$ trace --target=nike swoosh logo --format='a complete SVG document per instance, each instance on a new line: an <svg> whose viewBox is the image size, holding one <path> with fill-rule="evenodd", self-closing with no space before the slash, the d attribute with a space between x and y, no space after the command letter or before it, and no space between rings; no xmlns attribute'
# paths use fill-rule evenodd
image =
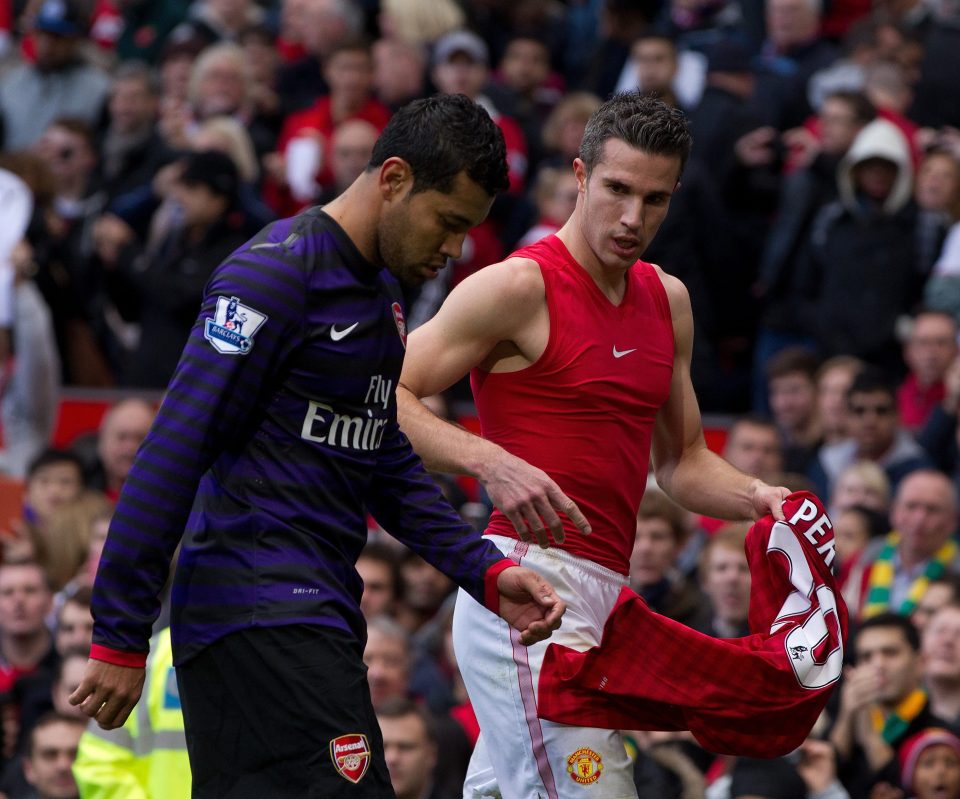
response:
<svg viewBox="0 0 960 799"><path fill-rule="evenodd" d="M636 348L630 349L623 351L618 351L615 345L613 347L613 356L618 359L636 351Z"/></svg>
<svg viewBox="0 0 960 799"><path fill-rule="evenodd" d="M333 341L339 341L348 335L360 324L356 322L348 327L341 330L337 330L336 326L332 324L330 331L330 336Z"/></svg>

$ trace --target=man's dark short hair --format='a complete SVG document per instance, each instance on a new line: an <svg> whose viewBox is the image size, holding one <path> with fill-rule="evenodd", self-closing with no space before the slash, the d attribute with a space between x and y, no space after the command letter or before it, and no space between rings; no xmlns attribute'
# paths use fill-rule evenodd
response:
<svg viewBox="0 0 960 799"><path fill-rule="evenodd" d="M682 111L672 107L659 98L636 91L617 93L599 107L587 123L580 148L579 157L584 163L588 176L596 164L600 163L604 143L610 139L618 139L647 154L661 156L675 156L679 158L681 173L691 152L692 140L687 121Z"/></svg>
<svg viewBox="0 0 960 799"><path fill-rule="evenodd" d="M858 394L883 392L896 402L896 387L885 371L873 365L865 365L856 375L847 393L848 404L853 395Z"/></svg>
<svg viewBox="0 0 960 799"><path fill-rule="evenodd" d="M853 113L856 121L864 126L876 118L876 109L864 92L850 89L839 89L825 95L824 100L835 100L845 103Z"/></svg>
<svg viewBox="0 0 960 799"><path fill-rule="evenodd" d="M378 718L384 718L393 719L406 717L411 715L416 716L421 720L424 726L428 740L434 743L438 742L438 735L436 722L427 710L412 700L406 697L394 697L383 702L377 709L376 714Z"/></svg>
<svg viewBox="0 0 960 799"><path fill-rule="evenodd" d="M75 466L82 482L84 475L84 471L83 462L77 454L71 451L53 448L48 448L42 452L29 464L27 472L27 479L29 480L35 476L40 470L53 465L67 464Z"/></svg>
<svg viewBox="0 0 960 799"><path fill-rule="evenodd" d="M90 586L82 585L71 591L64 589L64 597L57 610L56 615L57 627L60 622L64 608L69 604L75 605L90 610L92 606L92 589Z"/></svg>
<svg viewBox="0 0 960 799"><path fill-rule="evenodd" d="M360 53L372 61L372 45L370 40L364 36L352 36L336 43L324 57L324 66L328 65L336 56L345 53Z"/></svg>
<svg viewBox="0 0 960 799"><path fill-rule="evenodd" d="M887 611L868 618L859 623L856 629L854 637L854 656L855 654L855 643L865 630L880 628L881 629L899 629L913 652L918 652L920 648L920 637L917 629L910 618L891 611Z"/></svg>
<svg viewBox="0 0 960 799"><path fill-rule="evenodd" d="M432 190L449 194L457 175L463 172L492 197L509 186L505 146L502 133L484 109L464 95L439 95L411 102L395 113L375 144L368 169L380 167L389 157L400 157L410 165L413 175L413 193Z"/></svg>
<svg viewBox="0 0 960 799"><path fill-rule="evenodd" d="M727 434L728 441L732 436L735 430L745 427L762 428L777 434L777 428L775 422L768 416L756 413L745 413L736 417L728 429Z"/></svg>
<svg viewBox="0 0 960 799"><path fill-rule="evenodd" d="M400 596L401 579L400 570L400 554L395 547L382 541L369 541L360 552L358 559L364 558L384 564L389 570L392 581L392 588L391 595L394 600L398 600Z"/></svg>
<svg viewBox="0 0 960 799"><path fill-rule="evenodd" d="M64 723L78 726L82 728L86 726L86 720L53 710L42 715L36 722L30 733L24 755L28 759L33 757L36 743L36 733L41 730L54 724Z"/></svg>
<svg viewBox="0 0 960 799"><path fill-rule="evenodd" d="M768 381L778 378L800 373L812 383L816 382L816 376L819 365L819 359L809 349L802 347L790 347L779 352L770 359L766 367L766 376Z"/></svg>

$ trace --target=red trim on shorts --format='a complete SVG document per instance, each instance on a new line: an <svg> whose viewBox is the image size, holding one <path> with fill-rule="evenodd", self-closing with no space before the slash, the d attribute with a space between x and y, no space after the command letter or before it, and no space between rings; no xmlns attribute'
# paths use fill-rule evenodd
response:
<svg viewBox="0 0 960 799"><path fill-rule="evenodd" d="M97 644L92 644L89 655L91 659L97 660L119 666L134 668L144 668L148 653L126 652L116 650Z"/></svg>
<svg viewBox="0 0 960 799"><path fill-rule="evenodd" d="M500 597L497 585L497 580L500 574L507 569L519 565L508 558L507 557L489 567L484 577L484 605L495 614L499 616L499 611Z"/></svg>
<svg viewBox="0 0 960 799"><path fill-rule="evenodd" d="M547 792L547 799L558 799L558 791L546 749L541 722L537 710L535 692L527 647L521 644L519 632L511 628L509 632L512 648L513 659L517 668L518 687L522 702L534 757L542 784ZM517 541L511 556L516 559L515 565L520 565L520 559L527 553L528 547L526 543Z"/></svg>

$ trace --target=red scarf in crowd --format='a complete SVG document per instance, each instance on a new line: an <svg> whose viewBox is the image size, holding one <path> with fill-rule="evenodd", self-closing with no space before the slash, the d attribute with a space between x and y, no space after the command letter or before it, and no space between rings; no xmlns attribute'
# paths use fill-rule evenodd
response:
<svg viewBox="0 0 960 799"><path fill-rule="evenodd" d="M752 635L737 639L713 639L654 612L634 593L625 587L604 628L601 644L583 653L551 643L546 653L539 681L539 716L556 722L609 729L690 730L703 748L716 753L758 757L782 756L799 746L813 727L841 673L848 614L829 567L835 557L832 526L819 500L807 491L791 494L782 506L787 522L777 522L769 515L753 524L746 539L746 552L752 577L749 618Z"/></svg>

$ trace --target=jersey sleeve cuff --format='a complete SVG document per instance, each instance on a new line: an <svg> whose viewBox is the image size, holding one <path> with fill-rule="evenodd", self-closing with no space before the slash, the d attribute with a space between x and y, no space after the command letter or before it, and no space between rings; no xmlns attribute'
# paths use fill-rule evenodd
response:
<svg viewBox="0 0 960 799"><path fill-rule="evenodd" d="M133 668L144 668L145 666L148 653L130 652L119 651L97 644L91 644L89 658L109 663L115 665Z"/></svg>
<svg viewBox="0 0 960 799"><path fill-rule="evenodd" d="M484 605L495 614L499 615L499 608L500 600L499 591L497 585L497 579L504 570L519 565L510 559L504 558L489 567L484 577Z"/></svg>

